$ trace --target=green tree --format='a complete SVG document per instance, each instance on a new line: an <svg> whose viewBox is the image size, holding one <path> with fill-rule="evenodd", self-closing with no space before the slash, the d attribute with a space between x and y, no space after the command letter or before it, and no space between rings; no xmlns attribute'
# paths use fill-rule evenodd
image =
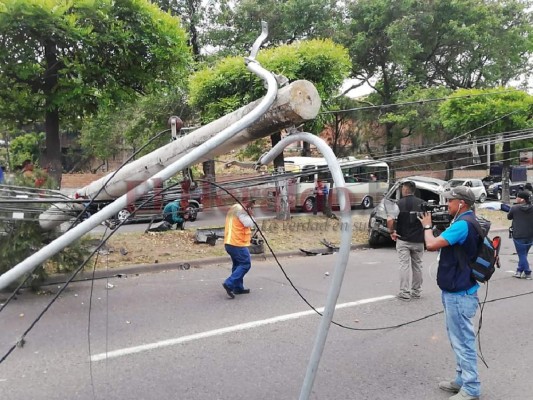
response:
<svg viewBox="0 0 533 400"><path fill-rule="evenodd" d="M176 82L189 62L190 56L184 32L178 20L145 0L84 0L75 2L46 0L0 0L0 118L13 124L21 124L30 121L45 121L46 152L40 164L50 167L52 175L60 183L61 173L61 151L59 139L60 123L78 124L85 116L93 114L99 106L134 98L141 93L149 93L165 82Z"/></svg>
<svg viewBox="0 0 533 400"><path fill-rule="evenodd" d="M356 110L362 104L360 100L351 98L346 96L339 96L331 100L328 105L328 111L323 114L324 128L326 130L327 140L334 153L339 157L342 157L356 154L361 151L366 133L364 122L359 118L360 114Z"/></svg>
<svg viewBox="0 0 533 400"><path fill-rule="evenodd" d="M205 16L208 15L206 7L201 0L154 0L153 3L158 5L163 11L168 11L173 15L179 16L182 23L188 34L188 42L196 59L198 60L200 56L203 44L201 32L210 29L206 25L206 20Z"/></svg>
<svg viewBox="0 0 533 400"><path fill-rule="evenodd" d="M314 83L323 101L327 103L347 76L350 68L350 62L346 49L334 43L330 40L311 40L264 50L258 53L257 60L268 70L286 77L291 81L299 79L305 79ZM200 113L203 123L207 123L228 113L264 95L264 89L263 82L257 77L247 70L242 57L227 57L219 61L214 67L202 69L190 77L190 102Z"/></svg>
<svg viewBox="0 0 533 400"><path fill-rule="evenodd" d="M219 53L225 55L236 55L248 53L257 36L261 21L267 21L269 29L269 34L266 44L275 46L294 43L299 40L307 40L319 38L333 38L342 21L342 3L330 0L288 0L284 1L266 0L259 2L255 0L243 0L235 2L223 1L209 3L209 30L205 32L204 43L213 47Z"/></svg>
<svg viewBox="0 0 533 400"><path fill-rule="evenodd" d="M509 168L511 161L511 142L507 139L510 135L533 127L533 97L522 91L500 88L483 90L474 89L468 90L464 89L458 90L446 101L439 108L440 118L444 127L450 135L463 137L466 133L471 132L472 137L501 136L503 140L503 149L501 157L503 162L504 171L502 180L503 198L504 203L509 201ZM516 145L522 147L524 143Z"/></svg>
<svg viewBox="0 0 533 400"><path fill-rule="evenodd" d="M291 81L298 79L306 79L314 83L322 99L323 104L327 104L333 93L336 93L341 84L349 73L350 63L347 51L341 46L335 44L330 40L309 40L260 51L257 58L263 67L272 72L283 75ZM220 60L214 67L203 69L194 74L190 80L190 102L199 111L203 123L208 123L264 95L264 86L262 81L246 69L242 57L229 57ZM314 124L308 124L308 130L317 132L322 129L322 125ZM280 140L280 133L271 136L273 146ZM283 156L275 159L275 166L283 166Z"/></svg>
<svg viewBox="0 0 533 400"><path fill-rule="evenodd" d="M399 92L414 84L424 87L443 86L451 88L479 88L505 84L528 70L529 57L532 49L532 14L527 11L528 2L521 0L486 1L482 0L459 0L451 2L447 0L424 1L406 0L360 0L349 4L349 23L340 40L349 48L352 61L352 76L376 89L371 101L377 104L389 105L396 103ZM391 151L397 144L394 140L393 122L385 124L387 131L387 151ZM394 107L387 107L386 112L394 112Z"/></svg>
<svg viewBox="0 0 533 400"><path fill-rule="evenodd" d="M44 143L44 133L26 133L21 135L17 135L10 143L11 160L14 167L21 166L24 161L29 159L34 163L39 157L40 146Z"/></svg>
<svg viewBox="0 0 533 400"><path fill-rule="evenodd" d="M330 40L309 40L261 51L258 55L257 59L265 68L275 73L283 75L291 81L298 79L305 79L314 83L321 97L323 105L327 105L330 100L348 74L350 63L346 50L341 46L335 44ZM226 114L264 95L264 88L261 80L247 71L242 57L229 57L219 61L214 67L201 70L192 76L190 83L190 103L199 110L204 123L209 122ZM323 124L312 123L308 125L308 130L318 133L322 128Z"/></svg>
<svg viewBox="0 0 533 400"><path fill-rule="evenodd" d="M192 119L192 112L187 103L185 91L176 87L175 89L166 91L159 91L139 98L134 102L112 105L106 108L102 108L96 116L86 119L81 131L80 142L85 151L84 157L95 157L105 161L117 155L121 150L130 149L136 150L143 146L158 133L167 129L169 116L178 115L183 121ZM145 147L138 155L141 156L168 143L170 139L170 133L160 136Z"/></svg>

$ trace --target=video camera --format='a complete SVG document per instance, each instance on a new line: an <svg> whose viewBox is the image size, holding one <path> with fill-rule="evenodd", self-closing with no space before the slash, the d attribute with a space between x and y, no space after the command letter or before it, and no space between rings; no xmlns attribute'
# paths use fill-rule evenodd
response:
<svg viewBox="0 0 533 400"><path fill-rule="evenodd" d="M452 216L448 212L448 205L441 205L425 203L421 205L422 212L429 212L431 215L432 224L440 230L444 230L451 224L452 220Z"/></svg>
<svg viewBox="0 0 533 400"><path fill-rule="evenodd" d="M410 213L415 217L415 218L426 212L431 214L432 225L436 227L438 230L442 231L446 229L450 225L452 220L452 216L448 212L448 206L430 203L424 203L420 206L422 213L414 211Z"/></svg>

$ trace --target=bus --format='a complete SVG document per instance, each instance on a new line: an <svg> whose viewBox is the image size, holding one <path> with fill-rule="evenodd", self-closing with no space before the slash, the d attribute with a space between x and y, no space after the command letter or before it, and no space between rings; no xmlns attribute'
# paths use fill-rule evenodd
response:
<svg viewBox="0 0 533 400"><path fill-rule="evenodd" d="M285 157L285 171L288 178L288 199L291 210L300 210L311 213L315 208L315 203L317 199L317 188L325 188L324 192L328 194L329 207L338 208L339 204L338 197L326 159L315 157ZM361 207L365 209L371 208L375 202L379 202L389 187L390 170L387 163L370 159L357 159L352 156L338 159L342 170L350 200L350 207Z"/></svg>

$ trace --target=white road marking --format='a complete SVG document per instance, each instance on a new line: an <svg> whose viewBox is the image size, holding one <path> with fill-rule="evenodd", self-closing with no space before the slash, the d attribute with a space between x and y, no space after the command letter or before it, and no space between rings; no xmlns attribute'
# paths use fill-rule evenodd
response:
<svg viewBox="0 0 533 400"><path fill-rule="evenodd" d="M132 347L120 349L103 353L93 355L89 358L94 362L108 359L115 358L160 348L172 346L197 340L243 330L252 329L266 325L292 320L311 315L316 315L315 310L309 310L301 312L283 315L271 318L236 325L195 334L161 341ZM364 299L358 301L340 304L336 305L336 309L341 309L391 299L396 297L391 295L386 296ZM321 313L324 311L324 307L316 309Z"/></svg>

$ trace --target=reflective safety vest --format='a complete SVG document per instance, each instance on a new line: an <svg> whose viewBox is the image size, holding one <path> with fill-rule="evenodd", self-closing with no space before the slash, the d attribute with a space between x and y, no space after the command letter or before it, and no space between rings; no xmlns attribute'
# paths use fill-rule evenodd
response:
<svg viewBox="0 0 533 400"><path fill-rule="evenodd" d="M227 214L225 222L224 244L229 244L238 247L246 247L250 245L251 237L251 227L245 227L239 218L239 214L244 213L245 212L242 206L238 204L234 204L230 209Z"/></svg>

